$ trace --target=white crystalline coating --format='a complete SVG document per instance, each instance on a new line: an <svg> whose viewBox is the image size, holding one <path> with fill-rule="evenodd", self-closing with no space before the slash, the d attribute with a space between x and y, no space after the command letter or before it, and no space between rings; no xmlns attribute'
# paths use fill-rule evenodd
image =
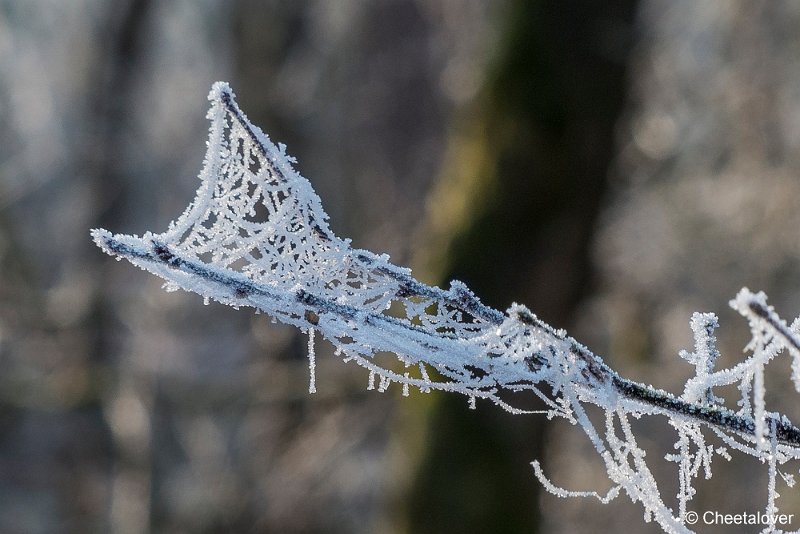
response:
<svg viewBox="0 0 800 534"><path fill-rule="evenodd" d="M418 386L425 390L438 389L461 392L472 398L488 398L503 404L495 394L504 384L528 382L527 387L541 379L537 370L532 370L525 359L544 344L521 339L508 342L507 337L519 335L520 323L482 305L463 283L454 281L448 291L423 285L411 278L409 270L390 264L387 256L356 249L332 232L320 201L309 182L295 171L283 145L274 145L258 127L252 125L236 103L229 85L218 81L209 93L211 127L197 194L184 213L164 233L138 236L113 235L105 230L93 230L93 238L106 252L125 257L135 264L166 279L169 289L181 288L232 306L250 306L310 332L318 331L341 352L379 375L378 390L385 390L393 381ZM377 351L392 352L405 364L418 364L420 375L398 375L376 366L370 359ZM445 380L432 381L424 366L434 367ZM316 361L310 353L311 390L315 388L313 370Z"/></svg>
<svg viewBox="0 0 800 534"><path fill-rule="evenodd" d="M695 347L694 352L681 351L680 356L695 366L695 376L687 382L682 398L694 402L714 403L715 399L712 394L712 386L709 382L709 375L713 372L719 353L716 347L716 338L713 331L719 326L717 316L712 313L703 313L695 312L690 320L690 324L695 340Z"/></svg>
<svg viewBox="0 0 800 534"><path fill-rule="evenodd" d="M792 376L800 392L800 318L789 327L767 304L766 296L743 289L730 304L749 320L753 337L746 360L728 369L715 369L718 355L714 330L718 326L715 314L695 314L690 321L695 340L694 351L680 354L696 368L681 397L619 377L598 357L565 333L544 323L522 305L514 304L504 314L483 305L464 283L453 281L447 290L420 284L407 269L390 264L388 256L355 249L329 229L327 216L311 184L293 169L294 160L245 117L227 83L217 82L209 94L209 140L196 196L183 214L162 233L139 236L115 235L100 228L91 232L96 243L107 253L127 260L163 278L168 292L180 288L235 307L248 306L308 332L309 392L316 391L315 333L334 344L336 354L369 370L368 390L384 391L397 382L406 396L412 387L426 393L434 389L463 393L473 409L478 399L488 399L514 413L524 413L501 398L503 392L530 391L544 403L546 417L562 417L581 428L597 452L614 487L605 497L595 492L573 492L556 487L545 476L538 462L533 463L535 474L547 490L563 497L595 496L605 503L622 490L667 532L690 532L683 519L695 492L693 481L701 474L711 477L711 462L715 453L730 461L729 449L761 459L768 467L767 513L777 513L777 473L788 483L794 479L777 468L789 460L800 458L800 431L785 417L767 411L764 367L782 351L792 357ZM665 415L677 432L676 453L666 457L678 464L678 516L665 504L628 420L648 414ZM711 389L736 384L741 394L738 412L726 408ZM605 412L605 429L596 429L583 406L591 402ZM703 432L710 429L726 447L708 446ZM385 362L387 353L394 354L399 362Z"/></svg>

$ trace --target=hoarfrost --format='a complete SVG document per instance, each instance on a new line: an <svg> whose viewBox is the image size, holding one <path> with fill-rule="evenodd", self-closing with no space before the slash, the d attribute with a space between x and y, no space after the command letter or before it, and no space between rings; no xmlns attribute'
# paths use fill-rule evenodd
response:
<svg viewBox="0 0 800 534"><path fill-rule="evenodd" d="M502 399L501 393L529 391L544 403L547 418L560 417L582 428L604 465L613 488L604 496L592 491L570 491L556 487L546 477L537 461L532 463L536 476L547 490L561 497L593 496L606 503L621 491L643 506L645 520L655 520L666 532L690 532L683 519L696 492L692 483L700 474L709 479L714 454L730 461L729 448L757 458L767 465L766 512L777 514L777 472L788 486L795 480L777 467L800 457L800 431L787 417L767 411L763 368L780 353L789 352L795 388L800 392L800 318L789 327L767 304L765 295L743 289L730 304L749 321L752 334L749 357L730 369L715 369L718 356L714 331L719 326L715 314L693 314L690 324L695 340L694 352L681 351L681 356L696 368L680 397L620 377L597 356L564 332L545 324L523 305L514 304L503 313L485 306L465 284L454 280L447 290L417 282L409 270L390 264L388 256L352 248L349 240L337 237L330 229L321 202L308 181L293 169L294 160L247 120L227 83L217 82L209 93L211 128L197 195L183 214L162 234L116 235L98 228L90 233L103 250L164 278L167 291L181 288L234 307L247 306L308 332L309 393L316 392L315 332L333 344L336 354L369 370L367 389L385 392L394 382L402 385L403 396L413 387L427 393L434 389L465 394L472 409L484 398L513 413L528 413ZM629 421L646 415L665 415L678 434L674 453L666 459L678 463L678 514L664 502ZM736 384L739 390L738 411L729 410L713 393L714 388ZM597 429L585 411L587 402L605 411L605 429ZM377 353L393 353L405 369L399 373L380 363ZM708 431L726 445L715 448L704 441Z"/></svg>

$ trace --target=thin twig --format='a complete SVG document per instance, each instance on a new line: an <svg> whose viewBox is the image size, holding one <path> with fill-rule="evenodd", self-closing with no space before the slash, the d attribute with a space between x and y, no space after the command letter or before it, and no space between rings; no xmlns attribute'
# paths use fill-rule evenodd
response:
<svg viewBox="0 0 800 534"><path fill-rule="evenodd" d="M583 361L592 378L587 383L595 387L611 385L616 393L627 399L648 407L659 413L713 426L725 431L755 438L756 425L753 418L737 414L724 406L700 404L684 401L667 392L620 377L596 356L572 338L556 330L533 315L517 317L530 328L567 341L572 355ZM238 276L210 269L201 262L180 257L164 244L154 241L150 250L132 246L117 239L109 234L102 237L105 248L116 255L165 265L199 277L230 290L231 298L241 299L243 305L258 307L257 303L247 300L252 295L277 301L288 298L272 288L256 283L242 275ZM432 349L437 339L450 337L448 333L434 332L380 313L366 313L353 307L334 302L299 288L291 297L311 310L318 317L325 314L333 314L353 321L358 315L364 323L389 325L406 329L418 336L428 337ZM506 315L481 303L476 297L466 290L457 293L456 297L444 290L422 284L404 273L381 267L380 271L399 281L405 294L429 297L445 304L462 310L495 325L500 325ZM768 428L775 428L777 441L782 444L800 448L800 429L784 418L766 414L765 421ZM754 302L750 305L753 311L768 322L786 341L799 350L797 336L780 323L760 303ZM528 362L530 369L540 369L544 362L531 355ZM373 261L362 253L357 259L368 265ZM304 317L309 326L315 326L312 321Z"/></svg>

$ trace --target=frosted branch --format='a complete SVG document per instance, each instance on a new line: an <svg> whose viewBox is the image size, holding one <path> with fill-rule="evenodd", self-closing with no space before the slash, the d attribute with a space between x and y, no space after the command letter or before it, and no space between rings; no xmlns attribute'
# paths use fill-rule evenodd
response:
<svg viewBox="0 0 800 534"><path fill-rule="evenodd" d="M369 370L368 389L386 390L393 383L402 384L404 396L412 386L426 393L434 389L463 393L474 407L476 399L487 399L514 413L524 412L501 398L504 391L530 391L543 401L547 417L562 417L583 429L602 459L615 489L604 498L595 492L568 492L548 482L538 463L534 462L535 474L546 488L562 496L592 495L607 501L621 488L668 532L687 531L681 520L694 493L691 484L701 471L709 478L713 453L728 455L705 444L702 428L709 429L730 447L769 463L768 511L775 511L777 465L800 456L800 430L785 417L766 410L763 367L784 350L791 354L794 383L800 392L800 336L767 305L765 295L742 290L731 304L748 319L753 333L750 357L731 369L715 369L718 353L714 336L717 320L714 314L695 314L690 322L695 338L694 352L680 354L696 368L681 397L619 376L603 360L563 331L549 326L522 305L514 304L504 312L486 306L463 284L454 280L446 290L414 280L409 270L390 264L388 256L355 249L331 231L319 199L309 183L292 168L293 159L246 119L227 84L216 83L209 94L211 123L208 147L196 197L184 213L161 234L115 235L103 229L92 230L93 239L104 251L164 278L167 290L183 289L235 307L248 306L309 333L310 393L316 389L315 332L333 344L338 355ZM666 416L678 432L677 453L667 458L679 463L679 516L664 504L627 420L646 414ZM738 412L727 408L711 393L714 387L738 383L741 394ZM607 415L605 432L597 432L583 409L586 402L600 407ZM387 364L379 354L394 353L400 365Z"/></svg>

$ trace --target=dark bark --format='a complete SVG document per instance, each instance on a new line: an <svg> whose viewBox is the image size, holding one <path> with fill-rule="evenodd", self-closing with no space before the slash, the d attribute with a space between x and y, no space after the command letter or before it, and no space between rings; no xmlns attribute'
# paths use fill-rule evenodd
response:
<svg viewBox="0 0 800 534"><path fill-rule="evenodd" d="M498 58L478 103L476 126L486 164L478 170L488 185L482 207L450 244L445 278L462 279L488 305L504 309L514 300L526 304L543 319L557 327L568 326L574 308L590 287L589 248L614 152L614 127L622 109L626 87L626 68L636 2L628 1L609 6L599 2L518 1L512 4ZM541 488L528 466L531 460L542 457L548 425L540 416L512 416L493 406L479 404L477 411L470 411L461 397L446 395L437 404L430 425L428 450L411 493L411 532L536 532L539 520L538 498Z"/></svg>

